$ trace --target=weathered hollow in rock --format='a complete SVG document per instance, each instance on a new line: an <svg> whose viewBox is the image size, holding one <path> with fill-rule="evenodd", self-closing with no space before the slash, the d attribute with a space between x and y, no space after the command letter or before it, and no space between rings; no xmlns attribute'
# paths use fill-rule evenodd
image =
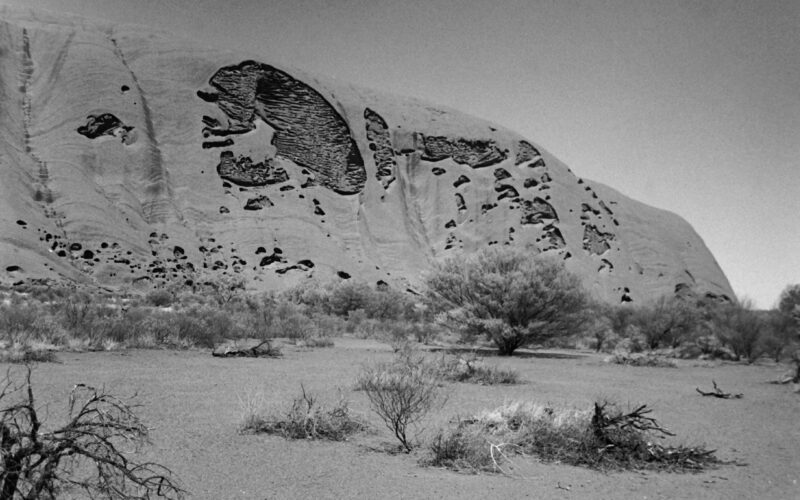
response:
<svg viewBox="0 0 800 500"><path fill-rule="evenodd" d="M363 190L366 174L361 154L344 119L322 95L311 87L272 66L252 61L245 61L237 65L223 67L210 79L210 83L218 92L213 98L208 93L198 94L203 99L215 103L230 120L227 130L210 127L203 129L214 135L240 134L255 129L255 118L260 118L274 128L273 142L278 154L317 173L316 182L342 194L353 194Z"/></svg>

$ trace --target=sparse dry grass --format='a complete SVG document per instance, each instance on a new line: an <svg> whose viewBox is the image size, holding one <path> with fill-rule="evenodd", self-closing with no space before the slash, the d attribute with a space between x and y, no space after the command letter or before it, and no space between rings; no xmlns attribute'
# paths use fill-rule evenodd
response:
<svg viewBox="0 0 800 500"><path fill-rule="evenodd" d="M474 354L455 356L443 354L438 360L437 365L443 379L455 382L473 383L483 385L511 385L521 383L518 372L508 369L504 369L491 365L487 365L483 359Z"/></svg>
<svg viewBox="0 0 800 500"><path fill-rule="evenodd" d="M0 344L0 362L24 364L39 362L58 362L55 346L40 342L29 342L23 343L19 342L15 342L11 344L4 343Z"/></svg>
<svg viewBox="0 0 800 500"><path fill-rule="evenodd" d="M762 361L750 366L731 363L687 364L678 370L643 369L629 370L603 363L601 355L514 357L502 360L501 367L516 370L528 385L447 384L449 400L445 409L432 411L422 423L430 429L456 429L451 417L480 415L483 408L494 408L506 401L527 401L533 398L551 408L576 408L590 411L598 395L617 401L653 401L660 422L680 436L658 444L709 444L722 460L747 462L747 467L722 465L719 470L696 474L639 474L623 470L609 475L587 467L571 467L515 453L510 446L500 448L515 463L499 461L505 469L514 464L514 481L500 474L462 475L434 469L420 470L416 460L428 450L418 449L410 456L367 451L386 448L387 432L358 432L349 438L350 444L287 440L264 436L234 435L242 417L236 394L262 380L264 397L280 419L285 416L302 383L318 395L335 393L337 387L357 376L361 363L388 362L394 355L377 341L338 338L334 348L287 352L279 364L256 359L226 360L193 351L133 350L126 352L61 354L62 363L39 364L36 369L37 392L45 400L62 401L76 379L98 386L106 384L117 393L140 393L146 402L141 417L153 425L151 436L156 446L149 449L147 458L172 468L195 495L205 498L257 498L267 490L284 497L391 497L401 490L411 498L427 498L434 489L441 498L501 497L514 499L522 489L537 498L641 498L657 491L669 498L794 498L798 487L791 482L800 466L800 444L784 437L793 433L798 399L789 386L765 384L778 377L786 367ZM747 395L726 405L698 396L693 389L713 379ZM379 417L371 412L365 393L347 387L342 391L352 410L376 430L384 426ZM58 422L63 412L63 404L49 407L50 421ZM430 444L432 431L419 436ZM569 493L557 489L558 484L571 488Z"/></svg>
<svg viewBox="0 0 800 500"><path fill-rule="evenodd" d="M632 366L660 367L673 368L678 367L675 362L663 356L651 353L639 353L617 352L606 358L608 363Z"/></svg>
<svg viewBox="0 0 800 500"><path fill-rule="evenodd" d="M649 416L651 411L645 404L625 412L616 405L605 403L595 403L594 411L563 409L532 403L511 402L490 411L483 412L472 418L459 419L455 429L442 430L433 439L429 464L458 470L485 471L508 473L513 467L512 456L533 455L545 461L563 463L605 470L638 470L645 469L675 472L696 472L720 464L713 451L701 446L667 446L656 443L656 439L674 435Z"/></svg>
<svg viewBox="0 0 800 500"><path fill-rule="evenodd" d="M242 407L242 420L239 432L256 434L262 433L279 435L288 439L314 439L336 441L343 441L353 434L365 429L365 424L350 411L348 401L342 397L330 408L320 405L314 395L306 392L305 388L301 385L302 394L293 400L291 407L283 416L270 415L264 416L260 413L263 406L263 393L251 393L239 400Z"/></svg>

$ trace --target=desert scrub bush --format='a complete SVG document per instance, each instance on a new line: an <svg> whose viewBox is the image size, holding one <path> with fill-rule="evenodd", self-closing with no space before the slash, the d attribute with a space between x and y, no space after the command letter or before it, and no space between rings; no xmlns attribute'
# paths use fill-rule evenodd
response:
<svg viewBox="0 0 800 500"><path fill-rule="evenodd" d="M212 348L223 339L242 337L242 332L237 327L230 314L218 308L206 306L178 312L167 316L170 323L171 334L174 339L173 343L184 342L200 347Z"/></svg>
<svg viewBox="0 0 800 500"><path fill-rule="evenodd" d="M322 336L317 324L312 318L307 306L284 300L277 299L271 296L264 296L261 303L253 302L250 307L250 321L246 328L250 332L249 336L256 338L269 338L282 337L292 339L302 339Z"/></svg>
<svg viewBox="0 0 800 500"><path fill-rule="evenodd" d="M37 320L44 312L43 308L37 305L28 303L29 304L18 304L0 305L0 333L3 339L14 342L29 335L34 330L34 326Z"/></svg>
<svg viewBox="0 0 800 500"><path fill-rule="evenodd" d="M73 498L77 495L108 499L182 498L184 493L167 467L151 462L137 462L121 449L132 445L135 450L148 443L148 429L134 411L136 407L127 401L83 384L76 384L69 395L67 423L52 430L46 428L38 412L31 381L31 371L28 366L23 383L14 381L10 371L0 387L0 498L6 499Z"/></svg>
<svg viewBox="0 0 800 500"><path fill-rule="evenodd" d="M673 361L663 356L650 353L645 354L639 353L617 352L606 358L606 362L616 364L631 366L664 367L674 368L678 365Z"/></svg>
<svg viewBox="0 0 800 500"><path fill-rule="evenodd" d="M246 401L243 405L243 414L240 432L245 433L263 433L279 435L288 439L318 439L336 441L343 441L355 433L365 429L365 425L361 419L351 413L347 400L342 397L330 408L319 405L315 396L307 392L301 383L301 395L294 399L290 409L284 416L261 416L257 411L261 404L257 400Z"/></svg>
<svg viewBox="0 0 800 500"><path fill-rule="evenodd" d="M25 343L14 342L9 344L0 343L0 362L24 364L39 362L57 362L58 358L54 350L55 346L27 342Z"/></svg>
<svg viewBox="0 0 800 500"><path fill-rule="evenodd" d="M473 418L459 419L455 429L440 431L431 443L428 464L457 469L480 470L506 473L512 455L533 455L545 461L570 464L604 470L627 469L645 469L675 471L698 471L721 462L706 447L666 446L656 443L654 439L674 436L649 415L652 411L645 404L626 412L607 402L595 403L593 410L560 409L533 403L511 402L491 411L485 411Z"/></svg>
<svg viewBox="0 0 800 500"><path fill-rule="evenodd" d="M473 256L450 259L436 266L426 281L428 288L428 297L433 309L447 312L439 317L461 333L463 340L470 341L479 336L485 336L496 345L500 355L512 355L516 349L556 337L574 334L584 321L584 311L588 300L578 278L567 271L560 262L535 257L516 249L489 248Z"/></svg>
<svg viewBox="0 0 800 500"><path fill-rule="evenodd" d="M800 328L800 284L794 284L792 285L788 285L781 293L778 303L778 310L794 319L795 329ZM796 330L795 332L800 335L800 331Z"/></svg>
<svg viewBox="0 0 800 500"><path fill-rule="evenodd" d="M513 370L502 369L496 366L487 365L484 361L475 354L460 355L456 356L443 354L437 364L442 378L447 381L473 383L483 385L520 384L519 373Z"/></svg>
<svg viewBox="0 0 800 500"><path fill-rule="evenodd" d="M283 297L292 302L306 306L315 314L322 313L334 315L343 318L348 318L352 311L363 311L366 317L383 321L400 319L413 316L414 306L414 301L406 294L383 285L371 286L362 282L347 281L337 284L329 284L325 286L313 285L306 285L293 288L284 292Z"/></svg>
<svg viewBox="0 0 800 500"><path fill-rule="evenodd" d="M746 300L733 304L718 305L710 311L711 320L707 324L720 341L733 352L735 361L744 359L751 364L760 354L761 338L766 329L766 321L759 312L754 310L752 301Z"/></svg>
<svg viewBox="0 0 800 500"><path fill-rule="evenodd" d="M73 292L62 299L58 304L62 323L67 330L72 333L80 333L81 330L85 329L95 313L97 308L92 296L83 292Z"/></svg>
<svg viewBox="0 0 800 500"><path fill-rule="evenodd" d="M454 470L476 473L482 471L497 471L502 467L501 463L506 456L500 454L502 448L492 448L492 443L488 441L485 435L478 426L462 425L464 421L460 421L457 429L440 429L434 436L429 446L430 456L422 460L422 464L437 467L442 467Z"/></svg>
<svg viewBox="0 0 800 500"><path fill-rule="evenodd" d="M172 305L175 301L175 297L173 293L167 290L160 289L162 290L153 290L146 294L145 298L145 302L150 305L156 307L167 307Z"/></svg>
<svg viewBox="0 0 800 500"><path fill-rule="evenodd" d="M796 344L798 340L797 336L795 320L788 314L778 309L767 312L765 319L765 331L761 338L761 345L760 349L771 357L776 362L780 361L784 353L791 350Z"/></svg>
<svg viewBox="0 0 800 500"><path fill-rule="evenodd" d="M407 349L398 352L393 362L379 363L363 367L356 380L356 389L364 391L374 412L380 417L386 426L394 435L406 452L410 452L415 445L409 435L410 427L416 425L435 407L443 406L447 399L440 389L440 376L437 368L420 354Z"/></svg>
<svg viewBox="0 0 800 500"><path fill-rule="evenodd" d="M325 337L320 336L318 337L311 337L300 339L295 339L295 345L298 347L315 348L319 348L334 347L334 343L332 339Z"/></svg>
<svg viewBox="0 0 800 500"><path fill-rule="evenodd" d="M26 302L21 304L0 305L0 340L12 345L17 343L28 345L35 343L61 344L67 335L66 331L53 316L47 307L33 302Z"/></svg>
<svg viewBox="0 0 800 500"><path fill-rule="evenodd" d="M630 320L644 338L647 347L651 350L666 347L678 347L683 341L687 339L700 322L699 312L696 306L688 299L675 296L663 296L652 302L635 308Z"/></svg>

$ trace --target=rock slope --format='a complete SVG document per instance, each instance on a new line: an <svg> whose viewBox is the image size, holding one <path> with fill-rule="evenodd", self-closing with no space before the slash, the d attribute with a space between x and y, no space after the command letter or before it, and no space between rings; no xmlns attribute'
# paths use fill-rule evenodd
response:
<svg viewBox="0 0 800 500"><path fill-rule="evenodd" d="M671 213L638 203L603 185L580 178L539 145L497 125L424 102L344 85L291 68L279 68L250 56L208 49L136 28L1 9L0 24L0 280L10 283L41 278L115 287L190 284L241 275L252 290L280 289L311 280L354 279L418 290L425 270L437 260L495 245L514 245L562 259L598 298L613 303L639 301L691 287L708 295L734 297L730 285L701 239L685 221Z"/></svg>

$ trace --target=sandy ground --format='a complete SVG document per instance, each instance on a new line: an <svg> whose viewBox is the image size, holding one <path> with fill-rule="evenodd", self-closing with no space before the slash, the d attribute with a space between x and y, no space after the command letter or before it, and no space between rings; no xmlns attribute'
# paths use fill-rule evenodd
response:
<svg viewBox="0 0 800 500"><path fill-rule="evenodd" d="M525 399L557 405L588 407L599 397L632 404L648 403L663 426L677 433L676 443L701 444L717 449L719 458L740 462L699 474L617 472L605 473L565 465L540 463L534 458L517 458L514 477L491 474L470 475L417 465L424 451L410 455L380 451L394 446L391 435L370 411L365 396L351 388L362 363L391 358L387 347L370 340L336 339L336 347L310 350L285 346L283 359L213 359L208 352L139 350L111 353L61 353L61 364L38 364L33 374L34 390L51 424L63 418L68 391L77 382L105 387L114 395L138 395L141 416L152 429L153 444L140 457L154 460L171 468L196 499L328 498L524 498L567 499L747 498L778 499L800 498L800 398L789 387L767 384L783 370L770 364L751 366L686 361L679 369L630 367L604 364L602 356L584 353L553 357L490 358L488 362L517 370L525 381L522 385L491 387L448 383L448 404L425 420L424 426L431 431L452 417L500 405L506 400ZM243 409L239 400L259 391L264 395L264 411L283 411L300 390L301 383L323 401L334 402L340 389L352 403L351 407L370 422L375 430L341 443L287 441L279 437L243 435L236 433ZM742 400L723 400L698 396L694 387L710 388L712 378L726 391L745 393Z"/></svg>

